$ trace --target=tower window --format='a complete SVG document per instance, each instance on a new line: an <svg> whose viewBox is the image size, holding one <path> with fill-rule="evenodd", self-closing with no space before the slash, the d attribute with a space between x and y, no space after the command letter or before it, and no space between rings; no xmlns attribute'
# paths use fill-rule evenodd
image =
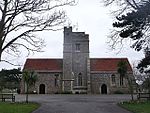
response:
<svg viewBox="0 0 150 113"><path fill-rule="evenodd" d="M112 84L115 84L116 80L115 79L115 75L114 74L111 76L112 80Z"/></svg>
<svg viewBox="0 0 150 113"><path fill-rule="evenodd" d="M78 42L76 45L76 51L80 51L80 44Z"/></svg>

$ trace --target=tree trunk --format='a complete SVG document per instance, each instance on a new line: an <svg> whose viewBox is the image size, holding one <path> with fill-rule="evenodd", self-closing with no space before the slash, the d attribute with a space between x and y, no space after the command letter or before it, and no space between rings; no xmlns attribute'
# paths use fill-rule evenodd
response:
<svg viewBox="0 0 150 113"><path fill-rule="evenodd" d="M27 84L27 88L26 97L26 103L28 103L28 90L29 88Z"/></svg>
<svg viewBox="0 0 150 113"><path fill-rule="evenodd" d="M121 81L121 74L120 77L120 87L122 82Z"/></svg>
<svg viewBox="0 0 150 113"><path fill-rule="evenodd" d="M123 77L120 73L120 86L123 86Z"/></svg>

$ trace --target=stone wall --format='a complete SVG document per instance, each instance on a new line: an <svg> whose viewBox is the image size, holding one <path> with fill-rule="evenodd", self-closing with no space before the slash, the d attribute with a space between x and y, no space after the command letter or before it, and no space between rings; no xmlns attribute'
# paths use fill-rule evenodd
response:
<svg viewBox="0 0 150 113"><path fill-rule="evenodd" d="M110 94L122 92L123 93L129 93L129 90L127 81L124 77L124 83L121 87L120 84L120 77L118 73L114 72L110 73L106 72L93 72L95 73L91 73L91 89L93 94L101 94L102 89L101 89L103 84L105 84L107 87L107 93ZM113 73L115 76L115 83L112 83L112 77Z"/></svg>
<svg viewBox="0 0 150 113"><path fill-rule="evenodd" d="M58 72L52 73L54 72L50 73L52 72L41 72L37 74L38 78L38 79L34 86L30 87L29 92L30 93L38 93L39 95L40 91L40 86L42 83L45 87L44 91L46 95L47 94L52 94L61 92L61 88L62 90L61 85L62 73L56 73ZM23 81L21 83L21 93L25 93L26 91L25 85ZM56 75L59 75L57 78L56 80Z"/></svg>

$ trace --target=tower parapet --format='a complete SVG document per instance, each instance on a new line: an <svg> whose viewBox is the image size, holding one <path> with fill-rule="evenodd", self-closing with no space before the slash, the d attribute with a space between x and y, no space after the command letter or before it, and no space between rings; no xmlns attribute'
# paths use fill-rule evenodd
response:
<svg viewBox="0 0 150 113"><path fill-rule="evenodd" d="M72 32L72 27L64 27L64 32Z"/></svg>

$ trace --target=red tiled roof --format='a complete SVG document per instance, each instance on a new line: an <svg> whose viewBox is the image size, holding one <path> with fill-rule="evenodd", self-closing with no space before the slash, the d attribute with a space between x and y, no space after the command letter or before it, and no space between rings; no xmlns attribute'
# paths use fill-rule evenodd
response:
<svg viewBox="0 0 150 113"><path fill-rule="evenodd" d="M51 71L55 72L60 71L62 72L63 68L63 59L27 59L24 66L24 69L36 70L41 71ZM132 72L132 69L130 64L127 58L91 58L90 61L90 65L91 71L117 71L118 66L117 66L119 62L119 61L123 61L127 62L128 70Z"/></svg>
<svg viewBox="0 0 150 113"><path fill-rule="evenodd" d="M127 58L92 58L91 60L90 58L90 63L91 67L90 65L91 71L117 71L118 67L119 66L117 66L120 61L124 61L127 62L128 71L131 71L132 73L132 69L130 64Z"/></svg>
<svg viewBox="0 0 150 113"><path fill-rule="evenodd" d="M36 70L41 71L62 71L62 67L63 63L62 64L62 59L27 59L25 65L24 64L24 69Z"/></svg>

